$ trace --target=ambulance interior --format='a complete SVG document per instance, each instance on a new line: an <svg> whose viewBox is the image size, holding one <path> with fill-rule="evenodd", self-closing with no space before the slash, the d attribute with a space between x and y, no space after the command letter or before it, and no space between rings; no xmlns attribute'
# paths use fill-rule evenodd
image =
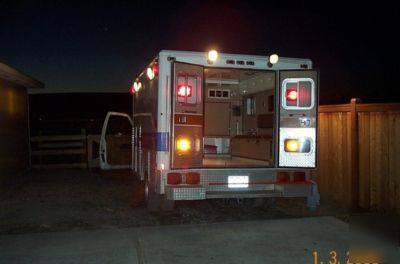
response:
<svg viewBox="0 0 400 264"><path fill-rule="evenodd" d="M203 167L272 167L274 162L274 139L274 112L275 72L235 69L226 69L206 68L205 75L204 112Z"/></svg>

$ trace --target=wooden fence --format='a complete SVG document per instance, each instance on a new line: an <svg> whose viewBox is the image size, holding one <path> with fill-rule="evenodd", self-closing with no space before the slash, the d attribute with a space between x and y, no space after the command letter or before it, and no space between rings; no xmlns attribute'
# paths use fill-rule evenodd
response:
<svg viewBox="0 0 400 264"><path fill-rule="evenodd" d="M387 211L400 213L400 104L360 104L358 99L352 99L350 104L320 106L319 110L318 167L316 179L319 185L322 198L339 201L357 208L372 210Z"/></svg>
<svg viewBox="0 0 400 264"><path fill-rule="evenodd" d="M31 152L32 168L87 168L87 142L86 131L82 128L81 134L73 135L44 135L34 136L30 138L31 144Z"/></svg>

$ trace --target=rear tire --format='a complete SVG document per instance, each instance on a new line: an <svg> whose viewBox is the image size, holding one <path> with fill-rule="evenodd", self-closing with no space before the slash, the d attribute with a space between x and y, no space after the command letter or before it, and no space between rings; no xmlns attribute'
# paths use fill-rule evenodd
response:
<svg viewBox="0 0 400 264"><path fill-rule="evenodd" d="M150 212L171 211L174 209L174 204L175 204L173 200L169 200L167 199L165 193L164 195L158 194L154 191L154 186L152 186L149 182L146 176L145 183L145 189L144 191L147 210Z"/></svg>
<svg viewBox="0 0 400 264"><path fill-rule="evenodd" d="M148 180L147 174L145 177L144 191L146 207L149 212L158 212L160 209L160 199L159 195L155 193L153 189Z"/></svg>
<svg viewBox="0 0 400 264"><path fill-rule="evenodd" d="M274 205L275 201L276 200L272 197L260 197L258 198L249 198L247 201L246 205L251 208L258 209L263 209L265 210L270 208Z"/></svg>
<svg viewBox="0 0 400 264"><path fill-rule="evenodd" d="M173 200L169 200L167 199L165 194L163 195L161 195L161 203L160 208L161 206L161 211L172 211L174 209L175 201Z"/></svg>
<svg viewBox="0 0 400 264"><path fill-rule="evenodd" d="M263 208L266 201L266 199L264 198L253 198L252 201L253 199L252 204L252 208Z"/></svg>
<svg viewBox="0 0 400 264"><path fill-rule="evenodd" d="M135 208L143 206L145 203L145 182L143 181L136 183L136 179L133 187L133 191L130 206L133 208ZM135 177L134 175L133 177Z"/></svg>

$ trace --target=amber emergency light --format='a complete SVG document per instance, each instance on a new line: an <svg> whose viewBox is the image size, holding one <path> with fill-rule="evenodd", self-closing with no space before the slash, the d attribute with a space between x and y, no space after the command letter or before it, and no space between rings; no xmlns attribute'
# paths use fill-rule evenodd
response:
<svg viewBox="0 0 400 264"><path fill-rule="evenodd" d="M187 138L182 137L176 140L176 148L179 152L183 153L187 152L191 150L191 141Z"/></svg>

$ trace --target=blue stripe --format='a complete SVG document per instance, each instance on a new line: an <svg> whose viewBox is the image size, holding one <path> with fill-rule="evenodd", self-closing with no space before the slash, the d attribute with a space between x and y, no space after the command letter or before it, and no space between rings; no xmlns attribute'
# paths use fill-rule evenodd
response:
<svg viewBox="0 0 400 264"><path fill-rule="evenodd" d="M168 151L169 147L169 133L167 132L157 132L156 139L156 150L159 151Z"/></svg>

